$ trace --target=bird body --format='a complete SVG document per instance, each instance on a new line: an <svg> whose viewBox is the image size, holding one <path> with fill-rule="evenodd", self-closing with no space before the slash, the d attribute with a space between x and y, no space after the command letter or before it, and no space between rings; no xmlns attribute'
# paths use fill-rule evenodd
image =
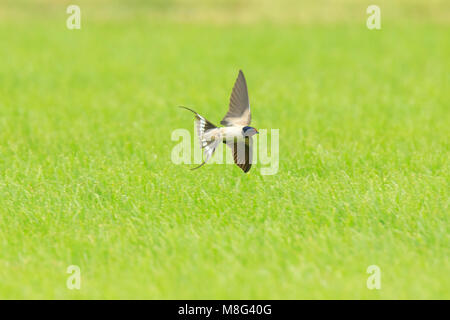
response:
<svg viewBox="0 0 450 320"><path fill-rule="evenodd" d="M220 133L225 140L232 140L236 138L238 139L242 139L244 138L243 131L243 126L233 126L231 127L223 127L219 128L220 132Z"/></svg>
<svg viewBox="0 0 450 320"><path fill-rule="evenodd" d="M234 161L245 173L250 170L252 162L252 136L259 133L256 129L249 126L251 119L250 107L246 82L242 71L240 70L231 94L229 108L227 113L220 123L225 127L218 127L213 124L195 111L186 107L182 107L194 113L196 118L196 123L197 133L201 146L204 150L204 159L203 163L192 169L197 169L204 165L210 158L220 143L224 143L232 149Z"/></svg>

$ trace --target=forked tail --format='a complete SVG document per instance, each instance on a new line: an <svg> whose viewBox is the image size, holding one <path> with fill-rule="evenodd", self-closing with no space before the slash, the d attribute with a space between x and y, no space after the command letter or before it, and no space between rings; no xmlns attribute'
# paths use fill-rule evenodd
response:
<svg viewBox="0 0 450 320"><path fill-rule="evenodd" d="M197 133L201 147L204 151L204 155L205 159L200 165L196 167L191 169L192 170L198 169L204 165L210 158L214 152L220 141L214 140L207 140L205 137L205 133L209 130L217 128L217 127L205 118L195 111L189 108L182 106L178 107L183 108L195 114L196 120L196 127Z"/></svg>

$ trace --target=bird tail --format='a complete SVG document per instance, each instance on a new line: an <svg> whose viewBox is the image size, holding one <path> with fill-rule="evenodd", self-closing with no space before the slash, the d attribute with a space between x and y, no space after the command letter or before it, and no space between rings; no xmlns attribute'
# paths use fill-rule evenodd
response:
<svg viewBox="0 0 450 320"><path fill-rule="evenodd" d="M217 127L205 118L195 111L189 108L182 106L178 107L183 108L190 111L195 114L196 120L196 128L201 147L204 148L208 145L208 141L205 137L205 133L210 130L213 129L217 128Z"/></svg>
<svg viewBox="0 0 450 320"><path fill-rule="evenodd" d="M210 158L214 152L218 145L218 141L213 139L214 140L208 140L204 135L210 130L218 128L205 118L195 111L189 108L182 106L178 107L183 108L195 114L196 122L196 129L200 144L201 148L204 149L204 153L205 159L200 165L196 167L191 169L192 170L198 169L204 165Z"/></svg>

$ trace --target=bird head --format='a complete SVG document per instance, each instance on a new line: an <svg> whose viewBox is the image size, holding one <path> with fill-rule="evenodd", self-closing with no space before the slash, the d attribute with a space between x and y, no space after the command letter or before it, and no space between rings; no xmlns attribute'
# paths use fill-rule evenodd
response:
<svg viewBox="0 0 450 320"><path fill-rule="evenodd" d="M260 134L259 133L255 128L248 126L244 126L242 130L243 130L243 136L248 137L250 137L256 134Z"/></svg>

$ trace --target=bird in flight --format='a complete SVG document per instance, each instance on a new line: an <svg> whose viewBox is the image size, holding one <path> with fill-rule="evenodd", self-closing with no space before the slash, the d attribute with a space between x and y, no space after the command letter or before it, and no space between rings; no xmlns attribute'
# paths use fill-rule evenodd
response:
<svg viewBox="0 0 450 320"><path fill-rule="evenodd" d="M252 162L252 136L259 133L255 128L249 126L251 121L251 114L246 81L242 70L240 70L231 93L228 111L220 123L225 127L217 127L205 118L192 109L182 106L181 107L194 113L197 133L204 156L204 161L197 167L190 169L192 170L197 169L204 165L211 157L219 145L223 142L232 149L235 164L239 167L246 173L250 170Z"/></svg>

